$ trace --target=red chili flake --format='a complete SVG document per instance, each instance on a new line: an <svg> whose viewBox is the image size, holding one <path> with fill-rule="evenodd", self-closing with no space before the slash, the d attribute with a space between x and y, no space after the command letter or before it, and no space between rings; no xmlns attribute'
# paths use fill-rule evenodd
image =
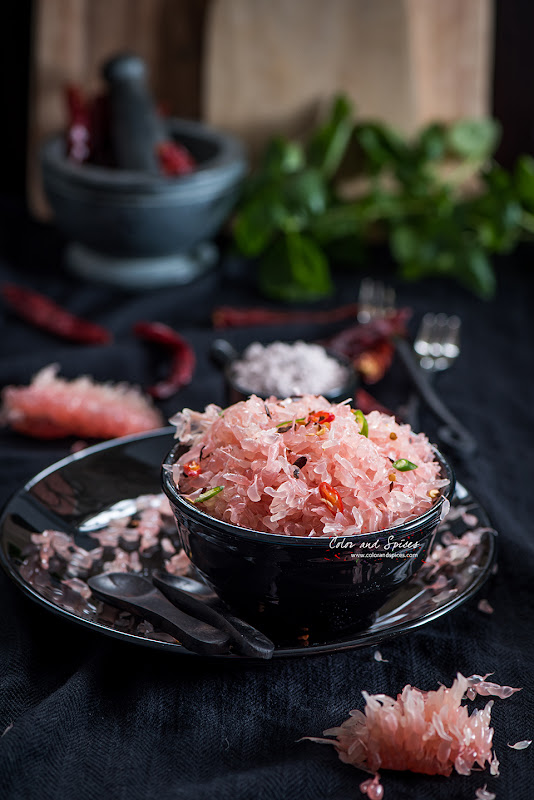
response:
<svg viewBox="0 0 534 800"><path fill-rule="evenodd" d="M159 161L160 168L164 175L171 177L178 176L190 173L195 169L196 163L192 155L184 146L172 141L165 141L158 144L156 150L157 157Z"/></svg>
<svg viewBox="0 0 534 800"><path fill-rule="evenodd" d="M330 510L335 514L339 511L343 512L344 509L342 501L338 491L326 482L322 482L319 487L319 492L323 500Z"/></svg>
<svg viewBox="0 0 534 800"><path fill-rule="evenodd" d="M312 411L308 414L307 423L316 423L320 425L328 425L335 419L335 415L327 411Z"/></svg>
<svg viewBox="0 0 534 800"><path fill-rule="evenodd" d="M112 337L109 331L97 324L78 317L72 314L47 297L36 292L16 285L7 283L3 285L1 291L4 299L12 310L21 318L39 328L67 340L88 344L105 344L111 341Z"/></svg>
<svg viewBox="0 0 534 800"><path fill-rule="evenodd" d="M198 461L194 460L183 465L183 470L184 474L188 477L196 477L202 473L202 469Z"/></svg>
<svg viewBox="0 0 534 800"><path fill-rule="evenodd" d="M171 350L172 354L171 366L167 377L163 380L148 388L148 394L157 399L166 399L172 396L184 386L191 382L196 362L194 351L189 343L183 337L170 327L160 322L151 322L141 321L134 326L134 333L140 338L160 345Z"/></svg>

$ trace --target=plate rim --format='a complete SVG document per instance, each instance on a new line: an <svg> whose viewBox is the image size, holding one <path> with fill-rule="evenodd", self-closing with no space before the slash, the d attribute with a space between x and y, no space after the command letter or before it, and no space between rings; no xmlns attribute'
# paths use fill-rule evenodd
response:
<svg viewBox="0 0 534 800"><path fill-rule="evenodd" d="M120 437L95 444L62 458L40 471L9 497L0 511L0 564L13 583L27 597L57 617L92 631L130 644L197 658L220 659L242 662L258 662L262 659L234 654L223 654L204 656L191 652L180 643L161 641L107 626L95 620L87 619L58 606L41 594L23 578L11 561L6 551L4 529L5 521L11 505L42 479L77 461L101 452L148 439L164 438L174 433L174 426L165 426L151 431ZM460 481L456 486L467 492L482 510L490 523L488 534L489 551L485 565L470 585L461 592L455 595L434 610L426 612L412 620L394 624L378 631L366 629L354 638L307 646L283 647L274 650L273 658L281 658L327 654L371 646L419 628L448 613L466 602L478 592L489 577L496 559L498 532L491 524L490 517L482 504Z"/></svg>

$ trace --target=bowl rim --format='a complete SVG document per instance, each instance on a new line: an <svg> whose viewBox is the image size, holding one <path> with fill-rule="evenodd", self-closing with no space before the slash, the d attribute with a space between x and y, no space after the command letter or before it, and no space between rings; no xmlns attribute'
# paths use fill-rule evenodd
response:
<svg viewBox="0 0 534 800"><path fill-rule="evenodd" d="M439 498L427 511L411 520L389 528L369 533L348 535L307 537L286 535L260 531L238 526L212 516L185 500L178 491L172 475L172 467L176 460L176 452L186 446L177 441L163 460L161 470L161 480L163 489L169 500L186 516L199 523L210 526L219 532L232 535L245 540L289 547L311 547L324 549L331 540L343 540L354 545L363 542L375 541L376 539L389 541L391 536L394 540L411 535L422 526L433 523L437 525L443 517L442 512L445 502L450 500L454 493L456 480L453 467L435 445L431 445L432 451L449 481Z"/></svg>
<svg viewBox="0 0 534 800"><path fill-rule="evenodd" d="M229 171L245 174L247 163L243 142L236 136L199 121L174 117L170 117L165 122L170 134L191 136L204 141L216 142L218 150L214 156L205 160L194 170L186 175L171 177L163 175L152 175L141 171L120 169L90 164L79 164L68 159L59 149L65 137L63 133L57 132L45 137L40 146L40 156L43 164L55 170L57 175L86 187L118 192L132 190L145 191L149 193L160 192L172 192L178 187L182 188L213 181L214 177Z"/></svg>

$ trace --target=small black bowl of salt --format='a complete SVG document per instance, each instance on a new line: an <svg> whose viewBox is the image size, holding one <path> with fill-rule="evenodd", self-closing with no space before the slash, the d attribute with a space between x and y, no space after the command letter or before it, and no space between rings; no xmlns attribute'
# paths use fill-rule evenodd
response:
<svg viewBox="0 0 534 800"><path fill-rule="evenodd" d="M231 404L244 400L253 394L264 399L274 396L280 398L310 394L323 396L332 403L341 402L354 397L358 381L356 372L349 360L330 352L320 345L299 340L292 342L275 341L268 344L253 342L240 354L228 340L218 339L212 343L211 352L212 359L223 369L226 387L227 403Z"/></svg>

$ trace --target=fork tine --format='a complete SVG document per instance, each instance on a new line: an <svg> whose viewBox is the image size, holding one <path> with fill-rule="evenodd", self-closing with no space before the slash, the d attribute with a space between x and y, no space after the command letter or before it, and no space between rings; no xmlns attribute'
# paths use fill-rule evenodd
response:
<svg viewBox="0 0 534 800"><path fill-rule="evenodd" d="M359 307L357 318L360 323L367 323L373 319L382 319L394 314L395 310L396 293L394 288L384 284L382 281L366 277L362 279L358 296L358 303Z"/></svg>
<svg viewBox="0 0 534 800"><path fill-rule="evenodd" d="M448 330L448 318L446 314L442 313L438 313L435 317L433 326L429 334L428 341L429 342L428 351L431 356L436 359L440 358L443 354L443 342Z"/></svg>
<svg viewBox="0 0 534 800"><path fill-rule="evenodd" d="M450 359L456 358L459 354L460 349L459 345L460 339L461 319L455 315L448 318L447 325L447 329L442 340L442 349L443 355Z"/></svg>
<svg viewBox="0 0 534 800"><path fill-rule="evenodd" d="M359 301L365 304L369 304L372 300L374 295L375 289L375 282L370 278L367 277L362 279L359 295Z"/></svg>
<svg viewBox="0 0 534 800"><path fill-rule="evenodd" d="M372 317L375 291L375 282L370 278L363 278L361 282L358 298L358 303L359 309L357 314L357 318L360 323L368 323Z"/></svg>
<svg viewBox="0 0 534 800"><path fill-rule="evenodd" d="M459 341L460 319L456 316L449 316L443 313L437 314L428 314L424 317L413 348L420 356L420 366L427 370L441 371L447 369L459 354Z"/></svg>
<svg viewBox="0 0 534 800"><path fill-rule="evenodd" d="M374 281L374 294L373 301L374 311L373 316L376 318L383 318L384 314L384 306L385 290L384 285L382 281Z"/></svg>
<svg viewBox="0 0 534 800"><path fill-rule="evenodd" d="M428 312L423 317L418 331L415 338L414 347L415 351L421 356L427 356L429 353L429 344L431 333L435 320L435 314Z"/></svg>

